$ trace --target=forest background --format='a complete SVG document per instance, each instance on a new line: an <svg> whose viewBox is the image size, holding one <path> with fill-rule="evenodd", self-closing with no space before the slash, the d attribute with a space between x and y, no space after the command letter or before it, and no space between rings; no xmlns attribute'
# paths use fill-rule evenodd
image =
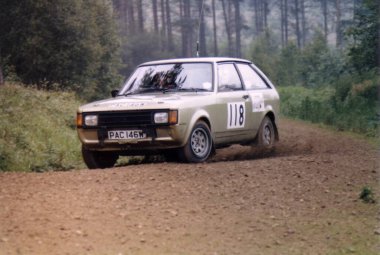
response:
<svg viewBox="0 0 380 255"><path fill-rule="evenodd" d="M0 170L27 169L36 171L48 169L69 169L75 167L80 158L79 149L73 151L73 145L78 147L73 118L76 108L82 102L108 97L112 89L117 89L139 63L151 60L167 58L196 56L196 46L198 41L200 57L215 56L239 57L250 59L266 73L280 91L282 115L328 125L337 129L357 132L369 137L378 137L380 119L379 60L380 2L375 0L164 0L0 0L0 84L4 85L0 90ZM35 160L27 159L26 155Z"/></svg>

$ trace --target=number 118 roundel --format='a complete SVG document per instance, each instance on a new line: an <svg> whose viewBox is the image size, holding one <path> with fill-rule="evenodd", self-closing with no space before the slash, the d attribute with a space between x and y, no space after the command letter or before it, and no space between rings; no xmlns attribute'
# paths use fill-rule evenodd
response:
<svg viewBox="0 0 380 255"><path fill-rule="evenodd" d="M112 167L120 156L161 154L169 158L192 163L204 162L219 148L235 144L252 145L268 148L273 147L279 138L277 123L279 111L279 96L273 84L252 62L243 59L225 58L188 58L164 60L144 63L138 66L119 90L112 91L112 98L94 102L79 107L77 114L77 130L82 146L83 160L90 169Z"/></svg>

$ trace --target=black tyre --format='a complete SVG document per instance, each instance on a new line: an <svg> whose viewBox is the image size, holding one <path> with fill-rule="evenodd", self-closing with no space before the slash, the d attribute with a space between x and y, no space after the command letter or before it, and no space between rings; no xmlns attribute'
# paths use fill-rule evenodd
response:
<svg viewBox="0 0 380 255"><path fill-rule="evenodd" d="M260 126L260 128L258 134L258 146L264 148L272 148L274 145L276 140L276 136L273 122L272 121L269 117L266 116L263 120Z"/></svg>
<svg viewBox="0 0 380 255"><path fill-rule="evenodd" d="M182 161L194 163L198 163L206 161L210 155L212 151L213 145L212 139L209 127L202 121L198 121L195 125L191 131L190 136L185 146L179 150L179 157Z"/></svg>
<svg viewBox="0 0 380 255"><path fill-rule="evenodd" d="M101 169L113 167L118 159L119 156L116 154L111 152L107 152L93 151L87 149L82 146L82 156L85 163L89 169L96 169L101 168Z"/></svg>

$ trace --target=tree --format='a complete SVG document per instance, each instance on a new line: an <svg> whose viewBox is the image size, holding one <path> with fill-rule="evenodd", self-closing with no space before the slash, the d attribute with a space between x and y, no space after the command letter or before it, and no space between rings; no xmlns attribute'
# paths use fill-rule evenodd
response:
<svg viewBox="0 0 380 255"><path fill-rule="evenodd" d="M218 51L217 34L216 17L215 0L212 0L212 8L213 24L213 34L214 50L214 56L218 56Z"/></svg>
<svg viewBox="0 0 380 255"><path fill-rule="evenodd" d="M128 25L129 25L128 28L129 34L134 34L136 30L135 17L135 10L133 0L125 0L125 7L127 11Z"/></svg>
<svg viewBox="0 0 380 255"><path fill-rule="evenodd" d="M28 0L22 1L2 0L2 10L0 16L0 44L2 48L0 59L7 59L6 65L14 67L17 75L27 84L35 84L40 87L50 88L55 82L62 88L76 89L80 92L86 91L93 96L99 96L107 91L110 87L119 82L119 77L117 73L119 65L119 39L112 11L110 1L99 0L95 1L87 0L58 0L53 2L46 0Z"/></svg>
<svg viewBox="0 0 380 255"><path fill-rule="evenodd" d="M338 48L342 45L343 37L342 29L341 18L341 11L342 13L341 7L340 0L335 0L336 14L336 47L338 47Z"/></svg>
<svg viewBox="0 0 380 255"><path fill-rule="evenodd" d="M300 0L300 4L301 20L301 41L302 47L304 47L306 43L306 17L305 4L305 0Z"/></svg>
<svg viewBox="0 0 380 255"><path fill-rule="evenodd" d="M349 29L348 34L353 40L353 42L349 50L350 62L355 69L360 72L364 72L373 69L379 69L379 60L380 56L379 49L379 33L380 23L379 19L380 15L380 3L376 0L363 0L363 4L357 8L354 19L354 25Z"/></svg>
<svg viewBox="0 0 380 255"><path fill-rule="evenodd" d="M154 30L157 35L159 30L158 19L158 11L157 0L152 0L152 14L154 22Z"/></svg>
<svg viewBox="0 0 380 255"><path fill-rule="evenodd" d="M225 0L221 0L222 6L223 14L225 25L227 35L228 51L228 55L232 56L233 52L232 34L231 23L231 17L230 13L227 9L226 5Z"/></svg>
<svg viewBox="0 0 380 255"><path fill-rule="evenodd" d="M162 26L161 27L161 38L163 42L162 45L162 50L166 50L167 47L166 42L165 40L167 31L166 27L167 23L166 24L165 5L165 0L161 0L160 2L161 16L161 22Z"/></svg>
<svg viewBox="0 0 380 255"><path fill-rule="evenodd" d="M199 38L199 48L200 46L199 52L200 56L205 57L207 56L206 34L206 26L204 12L205 12L205 8L204 1L202 0L198 0L198 8L199 14L198 25L199 31L197 31Z"/></svg>
<svg viewBox="0 0 380 255"><path fill-rule="evenodd" d="M328 15L327 0L321 0L322 9L324 24L324 35L326 40L327 40L328 34Z"/></svg>
<svg viewBox="0 0 380 255"><path fill-rule="evenodd" d="M281 45L283 48L287 46L288 44L288 0L280 0L280 4L281 20Z"/></svg>
<svg viewBox="0 0 380 255"><path fill-rule="evenodd" d="M167 47L169 51L173 51L174 50L173 39L172 25L171 16L171 10L169 0L166 0L166 12L167 30Z"/></svg>
<svg viewBox="0 0 380 255"><path fill-rule="evenodd" d="M182 56L185 57L190 57L192 56L193 48L193 32L194 22L192 18L191 17L191 1L189 0L183 0L182 7L183 8L182 13L181 23L182 29L182 37L183 43Z"/></svg>
<svg viewBox="0 0 380 255"><path fill-rule="evenodd" d="M144 32L144 17L145 19L143 12L143 5L142 0L137 0L137 5L138 13L137 11L138 17L138 27L140 32Z"/></svg>
<svg viewBox="0 0 380 255"><path fill-rule="evenodd" d="M235 14L235 25L236 39L235 56L239 58L241 57L241 27L242 27L241 23L240 4L240 0L234 0Z"/></svg>
<svg viewBox="0 0 380 255"><path fill-rule="evenodd" d="M296 31L297 47L300 48L301 48L301 34L300 27L299 10L299 0L294 0L295 7L294 8L294 13L296 24Z"/></svg>

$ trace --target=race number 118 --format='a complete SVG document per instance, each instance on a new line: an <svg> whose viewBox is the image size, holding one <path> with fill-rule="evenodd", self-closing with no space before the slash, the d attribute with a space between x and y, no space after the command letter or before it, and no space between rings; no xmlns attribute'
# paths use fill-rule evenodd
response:
<svg viewBox="0 0 380 255"><path fill-rule="evenodd" d="M228 112L227 127L228 129L239 128L244 127L245 123L245 103L228 103Z"/></svg>

